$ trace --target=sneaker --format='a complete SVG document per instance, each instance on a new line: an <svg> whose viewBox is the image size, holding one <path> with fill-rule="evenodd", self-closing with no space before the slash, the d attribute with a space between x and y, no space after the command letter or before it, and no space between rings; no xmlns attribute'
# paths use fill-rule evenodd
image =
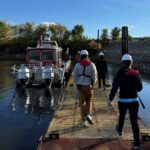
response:
<svg viewBox="0 0 150 150"><path fill-rule="evenodd" d="M140 147L135 146L131 149L134 150L140 150Z"/></svg>
<svg viewBox="0 0 150 150"><path fill-rule="evenodd" d="M122 136L122 132L120 130L119 132L118 126L117 124L116 129L116 130L119 136Z"/></svg>
<svg viewBox="0 0 150 150"><path fill-rule="evenodd" d="M94 123L91 116L89 115L88 114L87 118L86 118L89 124L93 125Z"/></svg>
<svg viewBox="0 0 150 150"><path fill-rule="evenodd" d="M84 128L85 127L89 127L88 121L86 119L83 123Z"/></svg>

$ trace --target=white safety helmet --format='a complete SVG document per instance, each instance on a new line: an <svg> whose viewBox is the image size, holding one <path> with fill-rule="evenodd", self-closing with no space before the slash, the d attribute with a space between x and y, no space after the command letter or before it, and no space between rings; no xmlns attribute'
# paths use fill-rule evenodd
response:
<svg viewBox="0 0 150 150"><path fill-rule="evenodd" d="M132 56L128 54L124 54L121 59L121 61L123 61L128 60L133 61Z"/></svg>
<svg viewBox="0 0 150 150"><path fill-rule="evenodd" d="M99 56L104 56L104 54L105 53L101 52L100 51Z"/></svg>
<svg viewBox="0 0 150 150"><path fill-rule="evenodd" d="M82 50L80 53L80 55L88 55L89 54L87 50Z"/></svg>

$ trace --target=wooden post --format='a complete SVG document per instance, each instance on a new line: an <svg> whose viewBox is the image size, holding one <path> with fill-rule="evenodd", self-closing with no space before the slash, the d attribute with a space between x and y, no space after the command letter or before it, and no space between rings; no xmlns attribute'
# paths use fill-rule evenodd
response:
<svg viewBox="0 0 150 150"><path fill-rule="evenodd" d="M97 36L97 51L99 48L99 31L98 29Z"/></svg>
<svg viewBox="0 0 150 150"><path fill-rule="evenodd" d="M124 54L128 53L128 27L127 26L123 26L122 29L122 55L124 55Z"/></svg>

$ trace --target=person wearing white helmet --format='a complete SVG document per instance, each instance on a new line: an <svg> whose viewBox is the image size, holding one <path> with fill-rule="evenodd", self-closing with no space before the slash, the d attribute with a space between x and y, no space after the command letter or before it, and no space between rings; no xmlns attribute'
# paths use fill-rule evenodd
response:
<svg viewBox="0 0 150 150"><path fill-rule="evenodd" d="M75 65L73 73L76 84L80 94L79 103L81 111L81 120L85 122L85 123L88 122L89 124L93 124L92 115L91 117L93 101L92 99L93 91L93 87L97 79L97 74L96 67L93 62L92 63L88 56L89 54L87 50L82 50L80 53L80 62Z"/></svg>
<svg viewBox="0 0 150 150"><path fill-rule="evenodd" d="M96 61L96 66L98 74L98 88L100 88L100 90L105 90L106 85L106 81L107 67L107 62L105 58L104 59L104 54L105 53L101 52L100 51L98 59ZM101 86L101 82L102 80L102 84Z"/></svg>
<svg viewBox="0 0 150 150"><path fill-rule="evenodd" d="M121 59L121 61L127 61L125 60L133 61L132 56L128 54L124 54Z"/></svg>
<svg viewBox="0 0 150 150"><path fill-rule="evenodd" d="M108 105L112 101L119 87L119 98L118 102L119 114L119 118L118 123L116 127L116 130L121 137L123 128L126 112L128 110L129 110L130 120L132 128L134 140L134 145L132 149L133 150L138 150L140 147L140 139L138 122L138 118L139 102L138 95L137 93L142 90L143 87L142 84L141 78L140 78L138 70L132 69L132 65L133 61L132 56L129 54L124 54L121 59L122 63L122 67L121 68L117 73L114 79L111 91L109 97Z"/></svg>

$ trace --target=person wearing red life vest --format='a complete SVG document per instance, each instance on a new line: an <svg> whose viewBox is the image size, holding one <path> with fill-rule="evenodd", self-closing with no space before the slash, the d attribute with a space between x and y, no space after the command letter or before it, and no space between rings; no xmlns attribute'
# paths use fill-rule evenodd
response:
<svg viewBox="0 0 150 150"><path fill-rule="evenodd" d="M132 66L133 61L132 56L128 54L124 54L122 57L121 62L122 60L122 66L120 70L117 73L114 79L111 91L109 97L108 105L109 104L110 106L110 103L113 99L119 87L119 98L118 102L119 114L119 118L118 123L116 127L116 129L119 135L122 136L122 132L124 123L125 117L127 110L129 110L130 120L132 128L133 136L134 140L134 144L132 150L139 150L140 148L140 136L138 122L138 118L139 102L138 95L137 93L142 90L143 86L142 87L142 83L138 70L133 69Z"/></svg>
<svg viewBox="0 0 150 150"><path fill-rule="evenodd" d="M88 121L89 124L93 124L92 115L91 117L92 112L93 98L92 100L93 91L93 87L97 79L97 72L95 64L92 62L91 61L88 56L89 55L87 50L82 50L80 54L81 58L79 62L75 65L73 73L76 84L80 94L79 103L81 111L81 120L84 121Z"/></svg>

